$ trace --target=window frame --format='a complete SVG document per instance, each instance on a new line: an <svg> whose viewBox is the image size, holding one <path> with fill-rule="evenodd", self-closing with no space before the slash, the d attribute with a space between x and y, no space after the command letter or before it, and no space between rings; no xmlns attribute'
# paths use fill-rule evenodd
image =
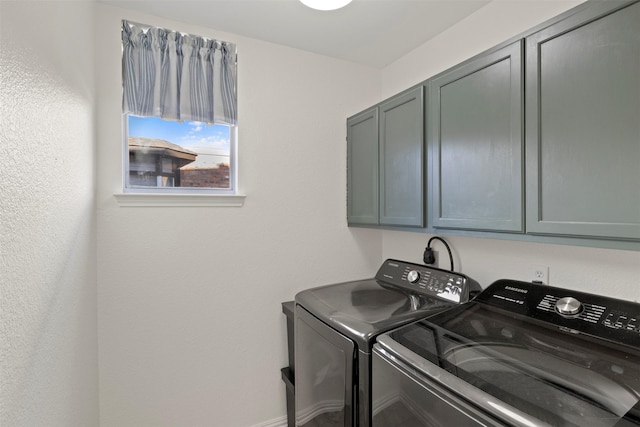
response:
<svg viewBox="0 0 640 427"><path fill-rule="evenodd" d="M238 191L238 156L237 143L238 125L230 125L230 152L229 171L230 189L224 189L188 187L169 187L127 188L129 169L128 128L128 114L122 113L123 131L122 156L121 166L123 166L121 192L113 194L120 207L243 207L246 196Z"/></svg>
<svg viewBox="0 0 640 427"><path fill-rule="evenodd" d="M237 125L224 125L229 127L229 142L230 146L229 155L229 188L201 187L130 187L129 182L130 169L128 140L129 136L128 121L129 113L122 113L122 120L123 137L122 148L122 190L123 194L165 194L169 195L173 194L202 195L238 195L237 185L238 181L237 140Z"/></svg>

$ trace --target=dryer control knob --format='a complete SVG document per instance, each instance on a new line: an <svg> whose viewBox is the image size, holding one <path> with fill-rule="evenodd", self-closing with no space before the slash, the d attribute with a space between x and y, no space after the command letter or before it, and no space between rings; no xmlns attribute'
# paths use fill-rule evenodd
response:
<svg viewBox="0 0 640 427"><path fill-rule="evenodd" d="M407 279L410 283L414 284L418 282L420 279L420 274L415 270L411 270L407 275Z"/></svg>
<svg viewBox="0 0 640 427"><path fill-rule="evenodd" d="M572 297L565 297L558 300L556 304L555 308L558 313L562 315L576 315L582 310L582 306L581 302L576 299Z"/></svg>

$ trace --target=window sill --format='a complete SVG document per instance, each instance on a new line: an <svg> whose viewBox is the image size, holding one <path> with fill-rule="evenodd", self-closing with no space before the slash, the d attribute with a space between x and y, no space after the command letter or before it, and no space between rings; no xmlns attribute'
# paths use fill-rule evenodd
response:
<svg viewBox="0 0 640 427"><path fill-rule="evenodd" d="M119 193L114 195L118 203L122 207L243 207L246 195L195 194L161 194L139 193Z"/></svg>

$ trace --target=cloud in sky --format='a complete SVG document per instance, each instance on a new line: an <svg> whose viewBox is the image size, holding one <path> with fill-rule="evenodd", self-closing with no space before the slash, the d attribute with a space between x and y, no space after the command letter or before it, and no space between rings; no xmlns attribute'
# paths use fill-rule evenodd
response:
<svg viewBox="0 0 640 427"><path fill-rule="evenodd" d="M200 131L196 131L192 132L189 132L181 137L178 142L178 145L193 151L201 153L218 154L228 154L230 149L230 143L228 133L227 134L216 132L201 133Z"/></svg>
<svg viewBox="0 0 640 427"><path fill-rule="evenodd" d="M203 123L199 122L192 122L194 121L190 122L189 121L188 125L191 126L190 133L193 133L202 131L203 127Z"/></svg>
<svg viewBox="0 0 640 427"><path fill-rule="evenodd" d="M204 123L192 121L180 122L165 120L155 117L143 117L129 116L129 136L133 136L162 139L181 146L187 149L203 154L211 154L219 156L229 156L230 152L230 127L223 125L208 125Z"/></svg>

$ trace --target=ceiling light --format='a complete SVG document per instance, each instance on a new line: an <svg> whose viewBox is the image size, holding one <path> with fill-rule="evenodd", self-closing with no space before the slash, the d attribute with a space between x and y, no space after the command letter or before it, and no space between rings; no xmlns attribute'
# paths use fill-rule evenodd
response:
<svg viewBox="0 0 640 427"><path fill-rule="evenodd" d="M333 10L341 8L348 4L353 0L300 0L303 4L311 8L319 10Z"/></svg>

